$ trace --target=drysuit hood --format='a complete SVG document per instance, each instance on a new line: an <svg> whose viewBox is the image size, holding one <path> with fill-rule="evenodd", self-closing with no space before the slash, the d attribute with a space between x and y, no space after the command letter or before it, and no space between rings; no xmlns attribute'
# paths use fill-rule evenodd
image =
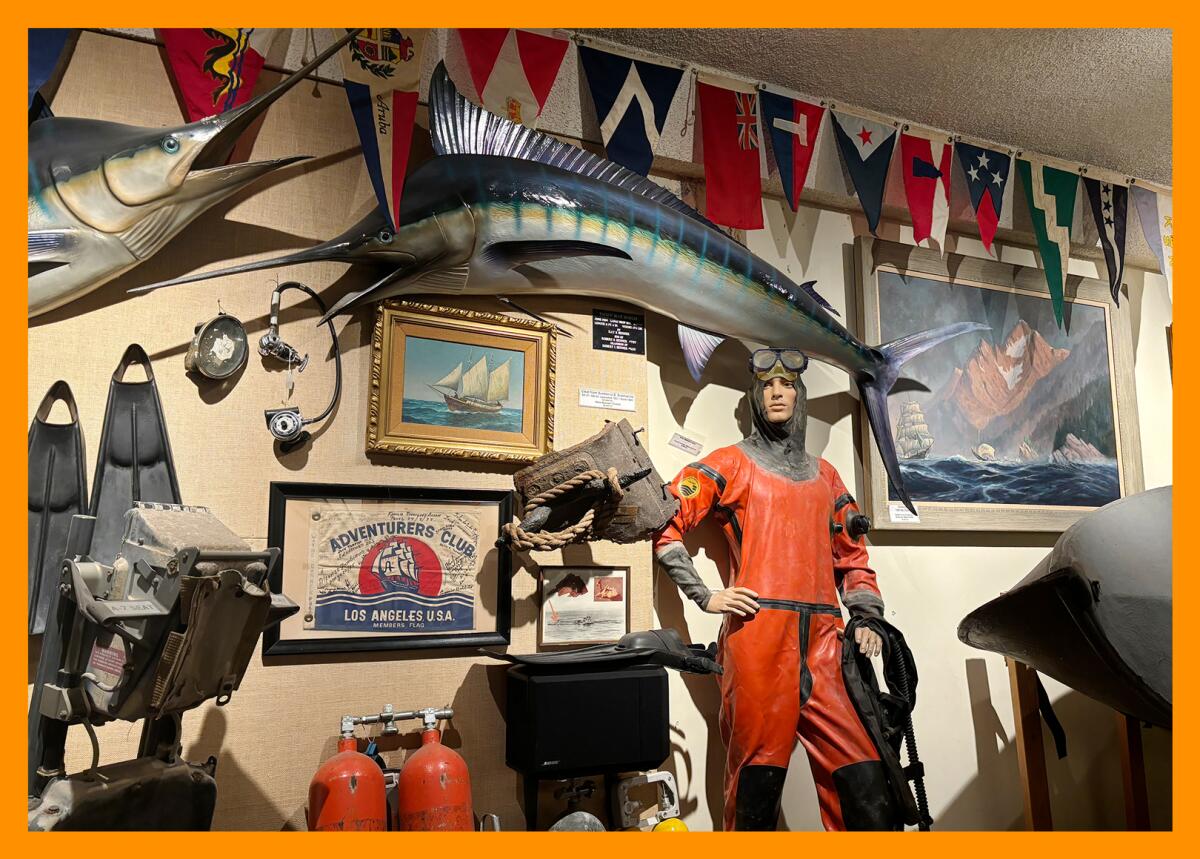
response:
<svg viewBox="0 0 1200 859"><path fill-rule="evenodd" d="M749 402L752 421L751 434L737 446L759 465L771 471L794 480L807 480L815 476L817 469L816 459L807 454L805 448L807 421L807 394L802 376L798 376L794 383L797 396L794 412L787 421L776 423L770 421L763 403L763 382L753 375L746 395Z"/></svg>

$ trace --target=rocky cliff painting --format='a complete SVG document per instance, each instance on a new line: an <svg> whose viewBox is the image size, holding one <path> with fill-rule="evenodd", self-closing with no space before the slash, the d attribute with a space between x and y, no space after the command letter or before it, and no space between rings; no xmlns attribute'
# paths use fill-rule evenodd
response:
<svg viewBox="0 0 1200 859"><path fill-rule="evenodd" d="M991 330L954 339L908 363L904 376L929 390L899 384L889 399L890 418L906 480L915 501L1074 507L1098 507L1121 496L1108 323L1105 306L1080 301L1073 303L1067 328L1058 329L1048 297L880 271L878 279L882 340L886 342L916 331L961 321L980 321Z"/></svg>

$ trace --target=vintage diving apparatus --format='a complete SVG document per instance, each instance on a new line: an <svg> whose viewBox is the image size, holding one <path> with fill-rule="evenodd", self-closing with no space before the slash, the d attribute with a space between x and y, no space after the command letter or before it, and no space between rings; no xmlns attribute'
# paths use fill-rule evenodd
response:
<svg viewBox="0 0 1200 859"><path fill-rule="evenodd" d="M238 689L262 630L299 610L287 597L269 592L268 576L280 553L274 547L256 553L205 508L140 502L125 514L124 538L112 564L101 564L90 557L95 518L74 516L67 540L67 555L53 593L30 710L29 830L202 830L210 828L216 798L215 757L196 765L181 758L181 714L210 699L223 706ZM95 727L116 720L145 723L137 759L100 766ZM92 762L86 770L68 775L65 768L65 741L70 725L82 725L92 741Z"/></svg>

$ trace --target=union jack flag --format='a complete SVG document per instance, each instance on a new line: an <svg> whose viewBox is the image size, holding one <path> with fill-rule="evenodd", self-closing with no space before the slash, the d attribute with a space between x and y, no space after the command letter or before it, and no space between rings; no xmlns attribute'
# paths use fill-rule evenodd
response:
<svg viewBox="0 0 1200 859"><path fill-rule="evenodd" d="M757 150L759 146L756 119L756 94L736 92L736 120L738 128L738 143L740 148L744 150Z"/></svg>

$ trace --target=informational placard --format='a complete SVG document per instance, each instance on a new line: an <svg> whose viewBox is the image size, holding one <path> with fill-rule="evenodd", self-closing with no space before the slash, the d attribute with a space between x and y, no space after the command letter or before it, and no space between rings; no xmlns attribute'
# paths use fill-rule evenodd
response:
<svg viewBox="0 0 1200 859"><path fill-rule="evenodd" d="M920 516L909 511L902 503L893 502L889 504L889 515L891 523L920 524Z"/></svg>
<svg viewBox="0 0 1200 859"><path fill-rule="evenodd" d="M598 309L594 309L592 313L593 349L643 355L645 354L645 316L640 314Z"/></svg>
<svg viewBox="0 0 1200 859"><path fill-rule="evenodd" d="M319 509L313 513L305 629L369 632L440 632L472 629L473 623L475 580L480 557L478 515L466 512L408 511L398 506L390 510Z"/></svg>
<svg viewBox="0 0 1200 859"><path fill-rule="evenodd" d="M668 445L679 450L692 457L697 457L703 452L703 443L702 441L679 432L674 432L668 442Z"/></svg>
<svg viewBox="0 0 1200 859"><path fill-rule="evenodd" d="M634 393L617 392L586 388L581 388L579 392L579 406L584 407L606 409L632 412L636 410Z"/></svg>

